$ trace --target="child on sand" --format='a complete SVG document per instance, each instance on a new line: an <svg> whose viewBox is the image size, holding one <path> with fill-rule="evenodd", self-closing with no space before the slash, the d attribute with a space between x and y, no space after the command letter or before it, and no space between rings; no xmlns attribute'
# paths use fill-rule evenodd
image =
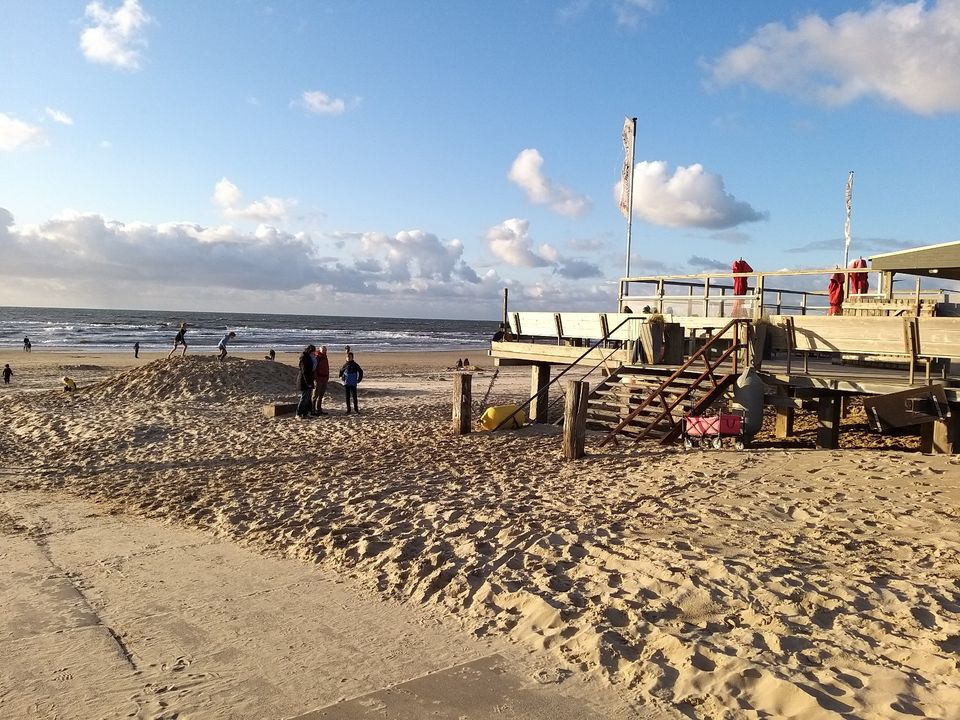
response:
<svg viewBox="0 0 960 720"><path fill-rule="evenodd" d="M341 368L339 372L339 378L343 380L347 408L345 412L350 413L350 401L352 396L354 411L359 414L357 398L357 385L363 380L363 371L359 364L355 362L353 352L348 352L347 357L347 361Z"/></svg>
<svg viewBox="0 0 960 720"><path fill-rule="evenodd" d="M10 364L5 364L3 371L3 376L4 384L10 384L10 377L12 376L13 372L9 365Z"/></svg>
<svg viewBox="0 0 960 720"><path fill-rule="evenodd" d="M222 362L226 358L227 354L227 343L232 339L236 337L236 332L231 331L222 337L218 345L219 352L218 360Z"/></svg>
<svg viewBox="0 0 960 720"><path fill-rule="evenodd" d="M174 342L174 346L168 355L168 360L175 353L179 345L182 344L183 346L181 357L185 356L188 346L185 340L185 334L187 330L187 323L183 322L181 325Z"/></svg>

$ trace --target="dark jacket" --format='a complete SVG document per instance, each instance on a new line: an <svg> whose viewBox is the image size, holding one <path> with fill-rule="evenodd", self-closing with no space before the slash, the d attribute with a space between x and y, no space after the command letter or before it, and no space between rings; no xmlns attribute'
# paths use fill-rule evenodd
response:
<svg viewBox="0 0 960 720"><path fill-rule="evenodd" d="M314 362L312 353L304 351L301 355L298 367L299 368L298 377L298 389L302 392L312 389L314 385Z"/></svg>
<svg viewBox="0 0 960 720"><path fill-rule="evenodd" d="M344 380L344 385L349 386L356 386L363 378L363 370L355 360L348 360L341 368L338 375L340 379Z"/></svg>

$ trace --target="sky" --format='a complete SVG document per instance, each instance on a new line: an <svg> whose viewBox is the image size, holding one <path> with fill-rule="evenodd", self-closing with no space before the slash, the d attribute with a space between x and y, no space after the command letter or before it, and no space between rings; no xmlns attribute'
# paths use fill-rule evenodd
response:
<svg viewBox="0 0 960 720"><path fill-rule="evenodd" d="M854 170L851 258L960 239L960 0L918 2L602 0L341 0L94 0L0 1L0 305L227 311L496 319L507 287L512 310L613 311L626 263L627 220L619 209L624 117L636 117L631 275L724 271L741 256L755 269L830 268L842 262L846 177Z"/></svg>

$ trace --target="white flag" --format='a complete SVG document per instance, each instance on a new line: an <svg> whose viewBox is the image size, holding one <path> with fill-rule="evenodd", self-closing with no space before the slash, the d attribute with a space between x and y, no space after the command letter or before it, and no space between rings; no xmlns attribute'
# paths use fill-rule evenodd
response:
<svg viewBox="0 0 960 720"><path fill-rule="evenodd" d="M633 178L634 147L636 126L634 118L625 118L622 135L625 157L622 168L621 189L619 204L620 210L626 218L630 219Z"/></svg>
<svg viewBox="0 0 960 720"><path fill-rule="evenodd" d="M846 215L844 229L845 247L848 248L851 242L851 225L852 203L853 179L853 171L850 170L846 187L845 199Z"/></svg>

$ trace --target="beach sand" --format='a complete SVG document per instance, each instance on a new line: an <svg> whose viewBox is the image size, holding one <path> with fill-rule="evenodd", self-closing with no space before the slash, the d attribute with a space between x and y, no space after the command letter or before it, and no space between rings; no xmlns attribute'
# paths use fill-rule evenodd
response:
<svg viewBox="0 0 960 720"><path fill-rule="evenodd" d="M335 387L325 417L307 421L264 418L262 404L295 397L295 354L275 363L234 355L221 365L207 352L167 361L72 353L0 353L0 363L12 362L15 384L0 394L0 442L10 475L4 492L46 491L96 502L100 507L187 527L267 556L298 560L341 575L367 591L452 623L473 638L510 642L549 665L558 687L601 687L639 708L696 718L960 717L960 458L871 449L820 451L763 446L747 451L683 451L648 444L598 449L599 435L587 438L588 457L572 463L561 459L559 430L550 425L494 434L451 435L451 380L458 353L368 354L357 356L367 375L360 389L361 416L345 416ZM489 404L528 398L530 379L525 369L504 368L496 375L486 358L470 357L484 368L473 375L474 413L489 390ZM59 392L59 375L73 373L82 390L74 395Z"/></svg>

